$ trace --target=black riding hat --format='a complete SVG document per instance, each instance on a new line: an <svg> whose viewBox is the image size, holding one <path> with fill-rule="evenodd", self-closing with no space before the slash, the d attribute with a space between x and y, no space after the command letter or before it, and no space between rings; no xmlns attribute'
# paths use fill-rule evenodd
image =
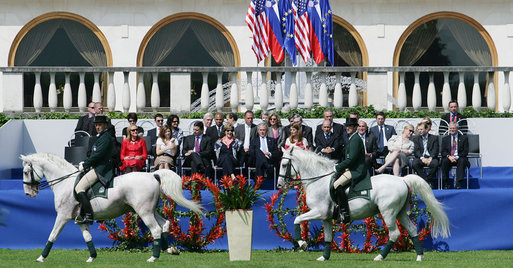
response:
<svg viewBox="0 0 513 268"><path fill-rule="evenodd" d="M348 126L358 126L358 120L355 118L346 118L346 122L345 125Z"/></svg>
<svg viewBox="0 0 513 268"><path fill-rule="evenodd" d="M96 124L101 123L108 123L107 118L107 117L102 115L98 115L94 117L94 121L92 121Z"/></svg>

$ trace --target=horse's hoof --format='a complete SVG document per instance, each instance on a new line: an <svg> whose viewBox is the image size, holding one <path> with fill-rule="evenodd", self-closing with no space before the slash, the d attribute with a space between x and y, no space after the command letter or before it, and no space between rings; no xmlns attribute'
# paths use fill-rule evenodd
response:
<svg viewBox="0 0 513 268"><path fill-rule="evenodd" d="M151 262L151 263L155 262L155 260L159 259L153 256L151 257L147 260L147 262Z"/></svg>
<svg viewBox="0 0 513 268"><path fill-rule="evenodd" d="M325 256L320 256L322 257L317 258L317 261L321 261L322 262L326 260L324 257Z"/></svg>
<svg viewBox="0 0 513 268"><path fill-rule="evenodd" d="M88 263L92 263L95 258L91 257L90 257L85 261Z"/></svg>
<svg viewBox="0 0 513 268"><path fill-rule="evenodd" d="M302 250L306 251L307 249L307 242L302 240L300 240L298 241L299 249Z"/></svg>
<svg viewBox="0 0 513 268"><path fill-rule="evenodd" d="M421 262L423 257L423 255L417 255L416 261Z"/></svg>
<svg viewBox="0 0 513 268"><path fill-rule="evenodd" d="M36 262L40 262L40 263L44 262L44 258L45 259L43 256L39 256L36 260Z"/></svg>
<svg viewBox="0 0 513 268"><path fill-rule="evenodd" d="M380 254L374 258L374 261L382 261L384 259L382 255Z"/></svg>
<svg viewBox="0 0 513 268"><path fill-rule="evenodd" d="M178 255L180 254L180 250L178 248L174 247L169 247L167 250L168 253L174 255Z"/></svg>

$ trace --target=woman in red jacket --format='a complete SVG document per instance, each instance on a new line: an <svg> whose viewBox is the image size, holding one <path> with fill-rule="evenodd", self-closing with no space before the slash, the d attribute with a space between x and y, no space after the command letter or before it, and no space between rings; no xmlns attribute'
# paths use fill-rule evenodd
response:
<svg viewBox="0 0 513 268"><path fill-rule="evenodd" d="M133 126L131 125L127 134L127 138L123 140L121 148L121 152L120 157L122 162L122 166L120 168L121 172L127 173L135 171L141 171L145 165L145 161L147 157L147 150L145 140L139 137L137 131L138 131L137 126Z"/></svg>

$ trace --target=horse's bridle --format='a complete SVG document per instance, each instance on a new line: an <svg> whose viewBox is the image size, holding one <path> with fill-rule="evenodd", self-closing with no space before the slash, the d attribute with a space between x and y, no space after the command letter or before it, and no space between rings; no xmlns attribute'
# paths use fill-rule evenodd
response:
<svg viewBox="0 0 513 268"><path fill-rule="evenodd" d="M282 157L282 159L286 159L290 161L287 163L285 175L283 175L279 174L279 177L283 177L286 183L289 183L293 181L293 179L291 173L291 169L293 169L296 174L300 174L299 173L292 164L292 159L287 157ZM316 176L309 178L301 178L301 181L316 181L328 175L330 175L334 173L334 171L333 171L326 174Z"/></svg>
<svg viewBox="0 0 513 268"><path fill-rule="evenodd" d="M42 190L57 184L68 178L70 176L74 174L79 172L80 171L76 171L66 175L60 177L51 181L47 181L41 182L43 178L43 176L39 175L35 170L32 165L32 163L27 163L31 170L30 173L30 182L27 182L23 181L23 184L31 186L35 186ZM34 173L36 174L39 179L40 180L35 180L34 177Z"/></svg>

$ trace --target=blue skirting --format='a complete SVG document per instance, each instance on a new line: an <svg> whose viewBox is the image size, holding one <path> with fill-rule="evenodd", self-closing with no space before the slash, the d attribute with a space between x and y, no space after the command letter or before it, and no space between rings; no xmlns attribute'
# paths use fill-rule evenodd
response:
<svg viewBox="0 0 513 268"><path fill-rule="evenodd" d="M486 168L484 172L485 177L479 180L480 189L460 190L435 190L435 196L447 207L446 211L451 222L451 237L447 239L428 240L423 243L425 248L430 249L453 251L474 250L490 250L513 249L513 240L509 234L509 228L513 219L511 208L513 201L512 173L510 168ZM7 226L0 226L0 248L22 249L43 248L51 231L56 214L53 201L53 193L49 190L42 190L36 198L30 198L24 195L20 180L9 180L11 184L16 184L20 187L4 187L0 183L0 209L5 208L7 212L0 210L0 221ZM269 197L276 191L265 191L263 196L266 200L254 207L254 222L253 249L260 249L291 248L292 244L278 237L270 228L267 220L267 213L263 207L265 202L269 202ZM86 248L79 227L72 223L68 223L55 243L53 248ZM113 243L107 237L108 233L99 231L97 223L91 227L94 244L98 247L111 247ZM210 249L228 249L226 236L206 247ZM295 194L291 193L287 196L284 207L296 207ZM203 195L203 206L211 211L211 195L206 191ZM292 226L292 217L287 218L289 232L293 233ZM312 223L320 227L320 220ZM350 237L357 243L358 238ZM5 185L7 180L0 180ZM210 229L208 224L206 230Z"/></svg>

